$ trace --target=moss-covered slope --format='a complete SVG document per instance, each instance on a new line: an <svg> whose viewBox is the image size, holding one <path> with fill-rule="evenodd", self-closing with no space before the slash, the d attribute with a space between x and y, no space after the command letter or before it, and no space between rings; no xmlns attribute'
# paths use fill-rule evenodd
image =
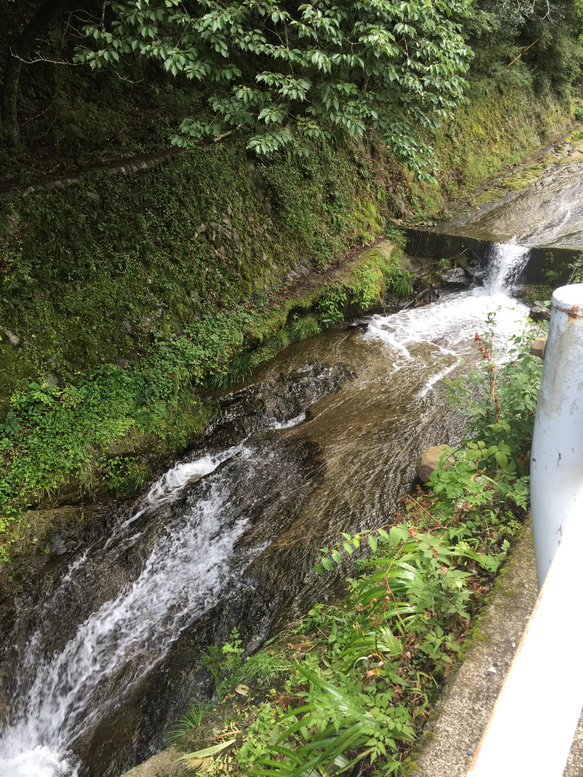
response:
<svg viewBox="0 0 583 777"><path fill-rule="evenodd" d="M327 146L307 159L277 157L259 162L248 157L241 140L232 137L192 152L169 155L141 171L94 171L52 187L38 186L5 194L0 203L0 420L4 422L0 444L3 467L0 496L6 527L28 506L73 501L109 489L138 488L151 474L143 450L167 456L189 444L204 425L206 414L196 388L237 377L289 340L317 331L331 311L353 300L355 310L371 304L392 284L402 292L409 286L393 256L362 266L355 277L330 271L352 248L369 244L399 223L432 219L443 212L447 199L536 147L542 139L563 131L571 115L569 102L537 101L532 92L491 87L475 91L474 101L434 138L443 169L440 185L417 184L374 137L351 145ZM308 290L302 278L317 279Z"/></svg>

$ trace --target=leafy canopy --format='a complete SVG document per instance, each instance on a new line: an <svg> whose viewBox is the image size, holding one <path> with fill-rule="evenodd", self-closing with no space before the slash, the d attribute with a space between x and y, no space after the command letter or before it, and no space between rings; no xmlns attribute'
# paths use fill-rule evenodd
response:
<svg viewBox="0 0 583 777"><path fill-rule="evenodd" d="M438 118L447 117L463 98L464 78L472 55L461 35L460 20L468 16L472 0L319 0L298 4L285 0L236 0L228 3L217 0L107 0L102 20L84 28L92 47L78 50L78 59L97 69L108 63L119 66L133 53L157 62L169 73L199 82L209 105L204 114L185 118L172 142L185 147L205 137L217 137L230 130L246 127L251 135L247 147L265 155L285 147L307 150L312 140L328 139L337 132L357 137L372 127L403 161L425 178L433 165L430 150L414 136L419 127L435 127Z"/></svg>

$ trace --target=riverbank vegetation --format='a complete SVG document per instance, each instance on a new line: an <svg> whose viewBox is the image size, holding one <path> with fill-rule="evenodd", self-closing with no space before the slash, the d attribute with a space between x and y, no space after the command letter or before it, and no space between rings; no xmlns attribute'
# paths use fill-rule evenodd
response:
<svg viewBox="0 0 583 777"><path fill-rule="evenodd" d="M527 514L529 450L542 363L527 353L528 332L515 338L509 361L501 367L495 366L490 338L475 337L482 358L481 369L452 387L451 400L469 410L468 436L456 450L446 451L428 486L409 495L384 527L352 536L343 535L336 546L323 549L318 569L322 574L357 556L353 575L346 581L347 597L339 604L318 604L269 645L243 663L243 649L236 633L224 648L213 647L205 660L215 679L218 700L223 700L202 724L193 711L192 720L183 719L173 732L177 756L190 767L215 775L239 773L273 777L349 773L358 762L364 774L406 774L414 761L414 750L423 727L432 712L439 689L463 650L473 615L480 610L507 553ZM245 709L234 714L229 699L240 709L250 699Z"/></svg>
<svg viewBox="0 0 583 777"><path fill-rule="evenodd" d="M270 293L259 293L227 312L210 310L173 337L160 335L144 347L140 358L124 365L103 365L77 381L58 384L46 378L30 382L24 390L14 392L0 435L0 456L5 465L0 474L0 548L0 560L8 560L10 545L18 538L22 510L31 506L49 506L63 500L74 503L111 493L134 495L173 452L181 450L203 430L212 408L212 401L203 401L200 392L242 379L262 361L274 355L288 343L316 333L344 318L344 311L358 312L374 303L385 293L408 297L413 291L410 274L399 266L400 249L385 243L367 252L339 272L332 272L329 278L305 284L302 294L289 294L289 288L279 288Z"/></svg>
<svg viewBox="0 0 583 777"><path fill-rule="evenodd" d="M212 411L212 391L242 378L288 342L304 337L370 306L384 294L410 295L413 279L401 265L400 251L361 253L382 238L397 239L393 227L445 218L449 202L568 130L580 95L581 3L562 0L307 3L128 0L0 0L0 587L11 594L35 584L33 564L12 568L13 553L51 553L53 506L66 504L72 522L79 518L72 505L138 494L165 463L197 442ZM379 530L339 538L337 546L322 549L321 574L339 573L339 560L357 558L343 604L319 604L263 651L245 661L238 635L206 656L222 704L176 745L188 764L218 774L237 772L292 777L305 773L348 773L359 762L367 775L403 772L439 690L463 648L470 624L526 515L528 446L540 363L525 355L522 342L512 360L498 372L487 340L477 340L484 360L469 438L445 459L427 488L413 492ZM225 722L224 709L234 700L248 709ZM199 708L175 727L173 738L201 717ZM48 517L32 530L30 507Z"/></svg>

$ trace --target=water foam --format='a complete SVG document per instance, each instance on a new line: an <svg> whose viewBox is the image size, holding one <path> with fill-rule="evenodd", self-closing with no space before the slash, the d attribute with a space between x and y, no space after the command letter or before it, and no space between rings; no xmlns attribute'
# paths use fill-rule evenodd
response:
<svg viewBox="0 0 583 777"><path fill-rule="evenodd" d="M1 773L2 777L77 777L78 769L75 759L70 759L43 746L39 746L28 752L20 753L14 756L0 761Z"/></svg>
<svg viewBox="0 0 583 777"><path fill-rule="evenodd" d="M518 331L524 322L526 307L510 295L528 259L529 249L512 241L505 244L494 244L490 253L488 269L483 286L446 296L431 305L419 308L410 308L389 316L375 315L371 321L363 337L370 340L381 340L389 346L393 359L393 369L401 367L410 361L412 369L416 367L415 354L416 346L432 344L439 354L450 357L437 373L433 374L421 388L418 396L424 397L435 384L452 372L462 359L470 353L468 347L475 332L484 333L489 315L495 314L494 345L497 358L505 360L509 349L509 334Z"/></svg>

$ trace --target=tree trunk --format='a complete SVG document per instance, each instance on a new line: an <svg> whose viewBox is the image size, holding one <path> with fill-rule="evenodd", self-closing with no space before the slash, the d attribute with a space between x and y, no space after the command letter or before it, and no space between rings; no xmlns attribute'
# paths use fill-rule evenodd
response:
<svg viewBox="0 0 583 777"><path fill-rule="evenodd" d="M20 87L20 78L23 64L22 60L30 56L33 50L35 42L39 36L64 9L72 0L42 0L38 6L36 11L25 27L12 48L6 64L6 68L1 90L1 100L2 132L3 138L9 149L18 150L21 146L21 140L18 116L18 103Z"/></svg>
<svg viewBox="0 0 583 777"><path fill-rule="evenodd" d="M19 149L21 144L17 109L18 101L20 77L22 62L13 57L8 60L2 89L2 135L7 147L12 150Z"/></svg>

